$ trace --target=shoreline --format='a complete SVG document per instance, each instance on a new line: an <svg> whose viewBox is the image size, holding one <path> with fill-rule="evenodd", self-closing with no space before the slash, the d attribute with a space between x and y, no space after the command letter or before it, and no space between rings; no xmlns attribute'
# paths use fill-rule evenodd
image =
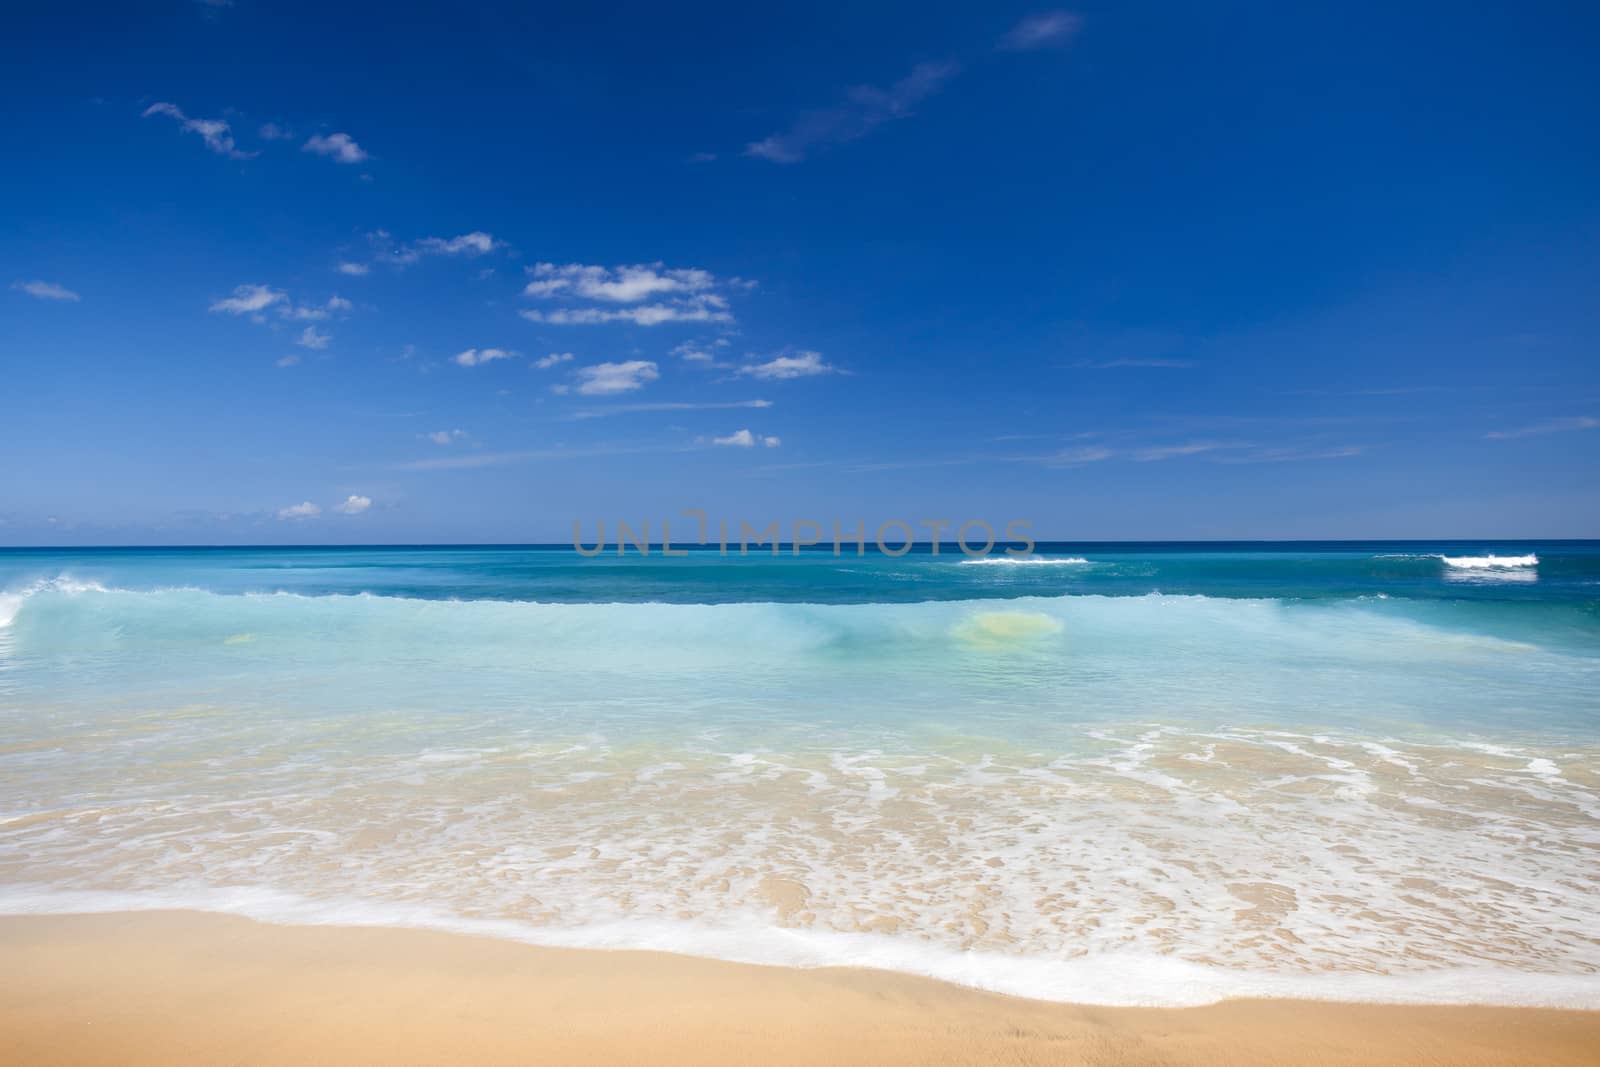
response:
<svg viewBox="0 0 1600 1067"><path fill-rule="evenodd" d="M767 925L708 927L685 920L636 921L571 929L533 926L512 919L455 916L407 906L316 900L260 889L216 890L195 894L49 890L0 886L0 924L13 919L168 914L231 918L275 928L399 931L486 940L543 951L651 954L737 966L804 971L841 970L891 974L1009 998L1089 1008L1183 1010L1246 1000L1386 1006L1600 1011L1600 975L1523 972L1502 968L1452 968L1396 974L1353 972L1277 974L1238 970L1175 958L1134 955L1056 960L972 950L961 952L881 933L817 930Z"/></svg>
<svg viewBox="0 0 1600 1067"><path fill-rule="evenodd" d="M392 927L279 926L231 915L184 911L129 911L66 915L7 915L0 924L0 1061L61 1064L211 1062L248 1064L378 1062L924 1063L1265 1064L1287 1062L1388 1065L1401 1063L1588 1064L1600 1042L1600 1011L1499 1007L1411 1006L1280 999L1234 1000L1191 1008L1100 1007L1017 998L896 972L844 967L805 969L727 962L651 951L548 948L481 936Z"/></svg>

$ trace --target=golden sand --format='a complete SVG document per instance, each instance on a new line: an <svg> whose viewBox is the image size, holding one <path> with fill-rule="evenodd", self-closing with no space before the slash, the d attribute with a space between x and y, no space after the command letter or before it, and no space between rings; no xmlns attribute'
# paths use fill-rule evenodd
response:
<svg viewBox="0 0 1600 1067"><path fill-rule="evenodd" d="M1195 1009L1105 1009L1022 1000L886 972L850 969L797 970L725 963L654 953L546 949L471 937L411 930L273 926L225 916L171 912L0 919L0 1064L759 1064L996 1064L1307 1065L1334 1064L1543 1065L1600 1063L1600 1013L1473 1007L1404 1007L1288 1001L1239 1001Z"/></svg>

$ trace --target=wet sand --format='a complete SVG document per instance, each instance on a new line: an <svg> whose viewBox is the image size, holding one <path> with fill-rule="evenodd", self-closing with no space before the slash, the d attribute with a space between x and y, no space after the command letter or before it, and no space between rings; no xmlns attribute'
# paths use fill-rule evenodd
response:
<svg viewBox="0 0 1600 1067"><path fill-rule="evenodd" d="M272 926L238 918L185 911L0 918L0 1063L13 1064L730 1064L932 1064L1253 1065L1284 1064L1593 1065L1600 1062L1600 1012L1474 1007L1408 1007L1279 1000L1234 1001L1191 1009L1099 1008L1010 998L900 974L860 969L801 970L726 963L657 953L550 949L466 936L400 929Z"/></svg>

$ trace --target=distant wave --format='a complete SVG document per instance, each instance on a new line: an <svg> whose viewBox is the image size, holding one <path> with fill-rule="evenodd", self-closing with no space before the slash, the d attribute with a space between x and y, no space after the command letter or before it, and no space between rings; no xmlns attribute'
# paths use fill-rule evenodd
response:
<svg viewBox="0 0 1600 1067"><path fill-rule="evenodd" d="M1450 556L1436 553L1422 554L1388 553L1377 555L1375 559L1420 561L1425 560L1439 560L1449 568L1461 570L1505 570L1534 567L1540 563L1537 555L1501 556L1490 554L1482 556Z"/></svg>
<svg viewBox="0 0 1600 1067"><path fill-rule="evenodd" d="M1089 564L1089 560L1077 557L1051 557L1029 556L1020 557L998 556L975 557L961 560L962 565L1080 565Z"/></svg>
<svg viewBox="0 0 1600 1067"><path fill-rule="evenodd" d="M1531 567L1539 565L1538 555L1532 554L1517 556L1498 556L1491 554L1484 556L1474 556L1454 557L1443 555L1437 556L1449 567L1463 569L1493 569Z"/></svg>

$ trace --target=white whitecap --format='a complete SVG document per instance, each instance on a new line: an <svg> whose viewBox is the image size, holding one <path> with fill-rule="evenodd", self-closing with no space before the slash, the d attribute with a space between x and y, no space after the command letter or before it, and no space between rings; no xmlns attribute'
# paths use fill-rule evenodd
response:
<svg viewBox="0 0 1600 1067"><path fill-rule="evenodd" d="M1537 555L1533 554L1518 556L1499 556L1491 554L1484 556L1472 556L1454 557L1443 555L1438 557L1449 567L1463 569L1493 569L1530 567L1537 566L1539 561Z"/></svg>

